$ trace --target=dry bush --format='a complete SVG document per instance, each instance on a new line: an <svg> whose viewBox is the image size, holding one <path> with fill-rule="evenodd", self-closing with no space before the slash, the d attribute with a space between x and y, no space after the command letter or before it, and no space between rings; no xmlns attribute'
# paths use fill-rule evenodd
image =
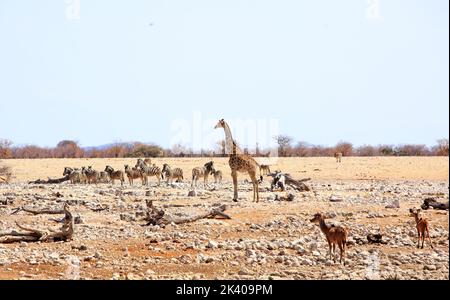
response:
<svg viewBox="0 0 450 300"><path fill-rule="evenodd" d="M9 183L10 180L12 176L12 171L10 167L2 165L0 165L0 183Z"/></svg>
<svg viewBox="0 0 450 300"><path fill-rule="evenodd" d="M4 139L0 139L0 158L10 158L12 157L12 153L11 148L12 143L10 140Z"/></svg>
<svg viewBox="0 0 450 300"><path fill-rule="evenodd" d="M28 145L20 147L16 147L12 149L12 154L13 158L26 159L52 158L54 157L53 149L40 147L39 146L31 145Z"/></svg>
<svg viewBox="0 0 450 300"><path fill-rule="evenodd" d="M84 157L84 152L79 146L77 142L69 140L64 140L60 142L59 142L53 152L54 152L54 156L58 158L80 158Z"/></svg>
<svg viewBox="0 0 450 300"><path fill-rule="evenodd" d="M139 143L134 143L133 148L126 156L131 157L159 157L163 156L164 152L162 148L156 145Z"/></svg>
<svg viewBox="0 0 450 300"><path fill-rule="evenodd" d="M438 141L437 139L437 144L434 148L433 146L433 155L442 156L449 156L449 139L440 139Z"/></svg>
<svg viewBox="0 0 450 300"><path fill-rule="evenodd" d="M406 145L401 145L396 147L395 149L396 155L401 156L425 156L430 155L430 151L426 146L421 144L417 145L413 144L404 144Z"/></svg>
<svg viewBox="0 0 450 300"><path fill-rule="evenodd" d="M356 149L356 155L359 156L378 156L379 154L379 149L376 147L368 145L364 145L359 147Z"/></svg>
<svg viewBox="0 0 450 300"><path fill-rule="evenodd" d="M341 152L343 156L352 156L353 154L353 146L351 143L342 141L335 146L335 151L337 152Z"/></svg>

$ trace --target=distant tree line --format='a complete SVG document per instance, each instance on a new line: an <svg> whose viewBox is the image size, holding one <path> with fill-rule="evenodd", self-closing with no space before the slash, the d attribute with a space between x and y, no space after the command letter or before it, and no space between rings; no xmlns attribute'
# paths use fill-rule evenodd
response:
<svg viewBox="0 0 450 300"><path fill-rule="evenodd" d="M14 146L10 140L4 139L0 139L0 159L19 158L29 158L33 159L42 158L113 158L136 157L209 157L226 156L224 141L218 142L216 149L207 149L196 151L182 145L173 145L170 149L166 149L154 144L147 144L139 142L129 143L117 143L101 148L85 148L80 147L78 142L70 140L64 140L60 142L54 147L43 147L32 145L18 146ZM291 137L284 135L274 137L277 144L277 149L260 149L257 144L254 149L244 148L242 152L252 154L256 156L268 156L272 153L277 153L281 157L309 157L332 156L336 152L340 152L345 156L449 156L449 139L438 139L435 146L429 147L422 144L382 145L366 145L355 147L351 143L343 141L338 143L334 146L313 145L305 142L298 142L294 145Z"/></svg>

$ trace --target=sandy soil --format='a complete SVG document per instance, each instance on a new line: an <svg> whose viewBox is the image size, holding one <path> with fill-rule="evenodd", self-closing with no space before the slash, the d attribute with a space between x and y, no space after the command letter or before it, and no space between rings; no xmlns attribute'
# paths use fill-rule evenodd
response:
<svg viewBox="0 0 450 300"><path fill-rule="evenodd" d="M10 215L17 206L58 207L67 200L74 214L82 218L82 224L77 224L74 238L71 242L0 244L0 279L79 279L89 279L226 278L246 279L250 278L327 279L393 279L448 279L448 211L427 210L422 214L430 220L433 250L425 243L425 249L416 249L415 223L408 213L409 207L420 207L424 198L431 197L447 203L449 192L449 157L353 158L344 157L341 163L336 163L334 158L285 158L270 162L272 170L280 169L296 178L312 178L308 183L314 192L298 192L289 188L287 192L270 192L268 176L260 186L260 203L251 203L251 185L244 181L249 177L241 174L239 178L239 203L232 202L232 185L227 159L214 158L215 167L224 171L224 182L204 188L200 183L197 196L189 198L191 168L204 164L209 159L153 159L154 163L160 166L164 163L184 169L185 183L157 186L154 177L150 178L150 186L110 184L86 185L80 184L40 185L26 184L30 180L61 177L65 166L78 167L91 165L94 169L103 170L106 165L123 169L124 164L135 165L136 159L67 159L9 160L1 162L13 167L15 177L10 185L0 185L0 201L5 200L7 204L0 206L0 232L15 229L15 221L41 228L58 226L45 215L32 216L23 212ZM204 220L182 225L169 225L164 228L143 225L141 218L146 199L153 199L156 206L175 216L186 216L202 212L217 204L226 204L230 220ZM309 222L315 212L328 213L328 222L344 225L351 230L346 267L327 259L328 245L318 226ZM369 232L381 232L387 244L367 244L366 236ZM275 195L282 196L291 192L296 198L291 202L275 200ZM91 208L99 205L108 206L107 210L95 213ZM400 208L385 208L396 200L400 201ZM332 196L343 201L330 202ZM64 196L55 197L57 191ZM81 244L86 250L78 249Z"/></svg>
<svg viewBox="0 0 450 300"><path fill-rule="evenodd" d="M279 169L301 178L310 177L316 180L365 180L369 179L384 180L421 180L448 181L449 171L449 157L400 157L396 158L388 157L344 157L342 163L336 163L334 158L275 158L271 159L263 158L256 159L261 163L267 163L271 165L271 170ZM93 166L94 169L101 170L108 164L117 169L123 169L124 164L135 165L137 159L63 159L9 160L4 162L14 168L16 181L25 182L39 178L60 177L65 166L79 167L84 166ZM156 158L151 161L161 167L163 163L182 168L186 178L190 178L192 167L199 166L210 160L206 158ZM227 158L214 158L214 163L217 169L223 170L226 179L231 180Z"/></svg>

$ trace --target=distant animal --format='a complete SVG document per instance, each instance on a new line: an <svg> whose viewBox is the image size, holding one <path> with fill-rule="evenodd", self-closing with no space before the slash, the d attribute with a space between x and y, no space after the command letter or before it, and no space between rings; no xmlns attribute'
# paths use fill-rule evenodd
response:
<svg viewBox="0 0 450 300"><path fill-rule="evenodd" d="M63 172L63 176L67 176L68 175L74 171L74 169L70 167L65 167Z"/></svg>
<svg viewBox="0 0 450 300"><path fill-rule="evenodd" d="M108 183L110 182L110 178L108 173L105 171L100 171L99 174L99 182L104 183Z"/></svg>
<svg viewBox="0 0 450 300"><path fill-rule="evenodd" d="M191 187L197 187L197 182L199 178L203 178L204 180L204 186L206 186L207 185L208 177L211 173L215 172L214 166L213 165L213 161L208 161L210 162L205 163L203 167L196 167L192 169L192 178Z"/></svg>
<svg viewBox="0 0 450 300"><path fill-rule="evenodd" d="M139 178L141 179L142 185L145 185L145 178L144 180L145 175L143 171L139 169L133 168L132 168L128 165L124 165L125 169L125 172L128 178L130 186L131 185L133 185L133 180Z"/></svg>
<svg viewBox="0 0 450 300"><path fill-rule="evenodd" d="M144 159L141 158L137 159L137 161L136 166L141 164L143 163L148 166L152 165L151 164L151 160L150 158L146 158Z"/></svg>
<svg viewBox="0 0 450 300"><path fill-rule="evenodd" d="M268 175L270 172L271 174L270 167L269 165L265 165L263 164L259 166L260 172L260 176L264 175Z"/></svg>
<svg viewBox="0 0 450 300"><path fill-rule="evenodd" d="M333 260L335 261L335 249L336 243L340 250L340 263L344 262L343 263L345 267L345 262L346 246L348 234L348 230L344 227L331 225L327 225L325 222L325 217L320 213L316 213L310 221L311 222L319 224L321 230L326 237L329 246L329 250L330 260L332 257L332 250L333 252Z"/></svg>
<svg viewBox="0 0 450 300"><path fill-rule="evenodd" d="M432 249L433 247L429 232L429 224L427 219L425 218L419 218L419 215L421 210L419 209L412 208L408 211L410 212L410 216L414 217L418 234L418 241L417 248L420 248L420 242L422 239L422 244L421 248L423 249L424 247L425 233L426 233L429 240L430 246Z"/></svg>
<svg viewBox="0 0 450 300"><path fill-rule="evenodd" d="M334 155L335 159L336 157L336 162L341 162L341 159L343 155L341 152L335 152Z"/></svg>
<svg viewBox="0 0 450 300"><path fill-rule="evenodd" d="M175 178L177 181L181 181L184 179L183 176L183 171L181 168L177 168L171 169L169 165L165 163L161 171L167 179L167 183L171 183Z"/></svg>
<svg viewBox="0 0 450 300"><path fill-rule="evenodd" d="M87 182L87 178L79 169L75 168L65 167L64 169L63 176L68 176L70 181L72 184L79 183L85 183Z"/></svg>
<svg viewBox="0 0 450 300"><path fill-rule="evenodd" d="M124 180L124 175L123 171L119 170L115 171L112 167L108 165L108 166L105 167L105 172L107 172L112 183L113 184L116 179L120 180L122 186L123 186Z"/></svg>
<svg viewBox="0 0 450 300"><path fill-rule="evenodd" d="M146 177L156 176L156 177L158 181L158 186L160 183L160 181L162 177L162 172L160 168L153 164L152 166L146 164L144 160L140 159L139 159L136 165L136 168L139 168L144 174L145 180L145 184L148 184L148 178Z"/></svg>
<svg viewBox="0 0 450 300"><path fill-rule="evenodd" d="M94 183L97 184L99 180L99 173L90 166L87 167L89 168L82 167L82 173L86 176L88 184Z"/></svg>
<svg viewBox="0 0 450 300"><path fill-rule="evenodd" d="M219 183L219 185L222 181L223 175L222 176L222 171L220 170L216 170L211 174L215 177L214 178L216 184Z"/></svg>

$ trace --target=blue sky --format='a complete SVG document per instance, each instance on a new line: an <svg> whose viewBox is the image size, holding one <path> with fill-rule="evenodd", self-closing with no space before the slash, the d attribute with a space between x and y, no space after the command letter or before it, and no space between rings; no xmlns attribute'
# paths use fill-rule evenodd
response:
<svg viewBox="0 0 450 300"><path fill-rule="evenodd" d="M116 141L144 141L169 146L180 134L174 130L174 123L192 124L191 134L186 143L195 135L195 116L202 115L202 134L213 136L212 140L223 137L223 133L215 131L206 120L276 120L279 132L313 144L332 145L341 140L352 141L355 145L387 143L424 143L432 146L437 138L448 137L449 110L449 0L355 0L275 1L257 0L129 1L79 0L80 14L68 15L68 10L78 3L61 0L0 0L0 109L2 117L0 138L7 138L18 144L32 144L52 146L62 139L76 139L84 146L98 145Z"/></svg>

